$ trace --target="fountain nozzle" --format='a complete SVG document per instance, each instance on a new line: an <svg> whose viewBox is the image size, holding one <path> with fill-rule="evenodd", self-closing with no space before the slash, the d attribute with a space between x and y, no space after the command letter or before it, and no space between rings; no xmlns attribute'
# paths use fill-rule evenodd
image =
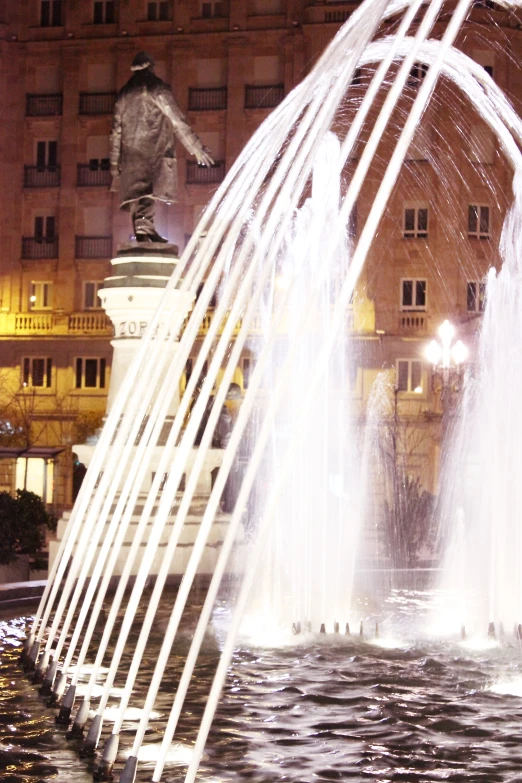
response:
<svg viewBox="0 0 522 783"><path fill-rule="evenodd" d="M50 661L50 663L45 674L41 687L39 690L39 694L44 696L48 696L52 693L52 689L55 678L57 673L58 661Z"/></svg>
<svg viewBox="0 0 522 783"><path fill-rule="evenodd" d="M134 783L136 777L137 763L137 756L129 756L120 777L120 783Z"/></svg>
<svg viewBox="0 0 522 783"><path fill-rule="evenodd" d="M55 722L59 725L69 726L71 713L74 705L76 689L76 685L70 685L66 693L65 693L59 713L55 718Z"/></svg>
<svg viewBox="0 0 522 783"><path fill-rule="evenodd" d="M72 739L83 738L84 734L84 728L89 716L90 700L86 698L84 698L81 703L70 731L66 735L67 739Z"/></svg>
<svg viewBox="0 0 522 783"><path fill-rule="evenodd" d="M98 765L93 774L93 778L97 781L103 781L112 780L112 770L117 756L119 744L119 734L111 734L105 744L102 756ZM120 777L120 781L132 779L128 777L124 777L128 762L132 759L135 758L137 763L136 757L130 756ZM135 777L136 767L134 767L134 775Z"/></svg>
<svg viewBox="0 0 522 783"><path fill-rule="evenodd" d="M80 757L91 757L95 755L96 750L101 733L103 722L103 718L101 714L96 714L88 731L79 753Z"/></svg>

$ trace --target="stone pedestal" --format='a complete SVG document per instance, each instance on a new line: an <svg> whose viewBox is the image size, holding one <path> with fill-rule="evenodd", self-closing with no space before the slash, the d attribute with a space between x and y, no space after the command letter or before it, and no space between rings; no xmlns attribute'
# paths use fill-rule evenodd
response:
<svg viewBox="0 0 522 783"><path fill-rule="evenodd" d="M143 245L131 244L122 247L112 262L112 274L104 282L100 295L103 306L114 326L114 337L112 343L114 350L107 408L109 412L142 337L164 293L165 288L178 260L177 246L145 242ZM222 450L214 448L207 452L181 540L170 568L170 575L177 578L183 574L187 564L212 485L213 478L222 461ZM120 576L144 504L160 462L162 447L157 446L144 478L136 507L116 565L114 576ZM212 574L228 524L229 515L222 513L217 515L198 570L199 574ZM175 290L171 292L170 317L176 308L181 315L180 322L190 313L193 302L189 294ZM58 524L57 541L50 542L49 555L50 567L54 560L70 516L67 512ZM72 447L83 464L89 466L95 447L95 443L76 444ZM164 547L175 518L174 514L168 520L151 574L157 572ZM132 572L136 574L148 537L147 529ZM168 416L174 416L179 404L179 395L175 395ZM191 471L198 449L192 449L187 465L187 472ZM177 341L170 345L173 357L177 348ZM240 557L231 568L236 570ZM241 539L237 546L242 550L243 543Z"/></svg>
<svg viewBox="0 0 522 783"><path fill-rule="evenodd" d="M111 409L128 367L138 347L140 339L143 335L164 293L164 289L178 261L178 248L173 245L157 243L145 243L138 245L133 243L122 247L111 262L113 274L105 279L103 288L99 292L102 304L114 327L114 338L111 343L114 349L107 407L107 415ZM181 313L183 319L188 315L193 303L191 295L174 289L171 293L170 313L177 311ZM175 395L169 414L174 415L179 405L179 396ZM170 347L173 357L176 350L176 342Z"/></svg>

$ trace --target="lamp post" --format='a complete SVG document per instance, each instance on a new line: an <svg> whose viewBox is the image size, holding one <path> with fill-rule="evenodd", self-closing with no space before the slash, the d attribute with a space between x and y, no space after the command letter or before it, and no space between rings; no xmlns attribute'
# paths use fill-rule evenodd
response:
<svg viewBox="0 0 522 783"><path fill-rule="evenodd" d="M426 357L432 365L432 391L440 392L443 415L452 395L459 391L462 385L463 365L468 355L468 349L461 340L454 341L455 327L446 319L438 329L439 340L433 339L426 348Z"/></svg>

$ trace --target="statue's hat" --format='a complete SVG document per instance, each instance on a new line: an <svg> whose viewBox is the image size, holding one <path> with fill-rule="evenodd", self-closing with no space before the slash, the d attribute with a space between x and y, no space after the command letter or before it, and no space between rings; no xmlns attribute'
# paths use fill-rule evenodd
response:
<svg viewBox="0 0 522 783"><path fill-rule="evenodd" d="M134 71L142 70L149 67L154 67L154 61L152 57L147 53L142 51L135 56L131 65L131 70Z"/></svg>

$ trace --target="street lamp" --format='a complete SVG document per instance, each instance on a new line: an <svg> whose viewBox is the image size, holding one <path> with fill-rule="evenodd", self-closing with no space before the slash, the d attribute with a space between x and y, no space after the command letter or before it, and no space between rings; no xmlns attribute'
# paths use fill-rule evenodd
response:
<svg viewBox="0 0 522 783"><path fill-rule="evenodd" d="M440 391L442 401L447 396L445 394L459 391L461 385L463 372L463 365L468 355L468 349L461 340L453 341L455 334L455 327L446 319L438 329L439 340L432 340L426 348L426 357L433 367L432 386L434 391Z"/></svg>

